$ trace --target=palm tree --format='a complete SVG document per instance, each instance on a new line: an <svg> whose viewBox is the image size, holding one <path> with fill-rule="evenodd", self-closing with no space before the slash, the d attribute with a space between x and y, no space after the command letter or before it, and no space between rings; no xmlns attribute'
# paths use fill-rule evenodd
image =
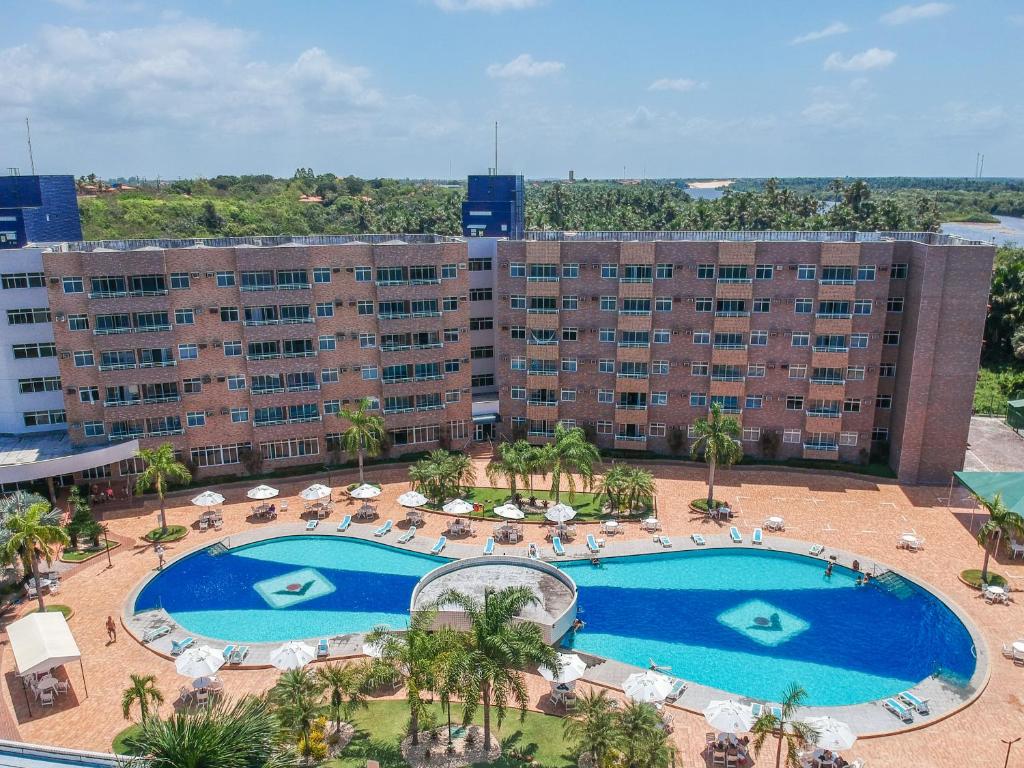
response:
<svg viewBox="0 0 1024 768"><path fill-rule="evenodd" d="M696 434L691 453L695 457L702 456L709 466L707 503L709 510L714 507L714 478L717 465L728 466L742 458L742 450L736 438L742 433L739 422L732 416L723 416L720 404L712 403L709 416L694 423L693 427Z"/></svg>
<svg viewBox="0 0 1024 768"><path fill-rule="evenodd" d="M792 683L785 693L781 702L781 718L774 715L767 706L764 712L753 725L751 731L754 735L753 746L755 753L759 755L768 737L774 735L778 737L776 768L781 768L783 741L786 745L786 759L785 763L788 768L800 768L799 750L807 745L812 744L817 740L819 733L802 721L795 720L796 712L806 699L807 693L798 683Z"/></svg>
<svg viewBox="0 0 1024 768"><path fill-rule="evenodd" d="M338 417L347 420L350 425L342 434L342 443L346 451L357 458L360 484L364 482L364 456L374 457L380 454L385 437L384 420L380 415L368 412L372 402L364 397L355 409L343 409L338 411Z"/></svg>
<svg viewBox="0 0 1024 768"><path fill-rule="evenodd" d="M159 499L160 509L159 516L161 533L166 533L167 527L165 508L165 499L168 483L173 482L185 484L191 481L192 475L185 466L175 458L173 445L165 443L154 449L141 448L138 452L146 467L138 476L135 487L136 493L141 494L151 489L155 490Z"/></svg>
<svg viewBox="0 0 1024 768"><path fill-rule="evenodd" d="M653 474L647 470L637 467L630 467L626 469L623 485L623 492L626 502L625 508L630 514L639 507L646 508L652 506L656 488Z"/></svg>
<svg viewBox="0 0 1024 768"><path fill-rule="evenodd" d="M483 602L456 590L445 591L438 599L437 605L453 606L463 611L470 628L461 635L461 646L445 669L452 689L457 691L464 704L465 720L469 720L478 703L483 704L484 748L488 752L491 747L491 707L496 708L499 726L504 716L505 706L514 701L524 716L528 695L522 671L529 665L544 665L557 670L559 662L556 651L544 642L539 627L531 622L518 623L514 620L528 607L538 603L539 599L530 587L506 587L497 591L485 590Z"/></svg>
<svg viewBox="0 0 1024 768"><path fill-rule="evenodd" d="M612 701L604 689L578 696L574 712L563 721L563 730L565 737L573 742L575 755L578 759L584 755L588 757L592 768L606 768L612 764L616 747L616 711Z"/></svg>
<svg viewBox="0 0 1024 768"><path fill-rule="evenodd" d="M436 504L443 503L447 498L461 494L475 483L475 470L470 457L460 453L451 453L442 449L436 449L425 458L415 463L409 470L409 476L414 488L422 493Z"/></svg>
<svg viewBox="0 0 1024 768"><path fill-rule="evenodd" d="M671 752L667 739L667 735L660 715L650 703L631 702L618 712L617 723L617 745L622 758L622 764L627 768L663 768L669 765L671 758Z"/></svg>
<svg viewBox="0 0 1024 768"><path fill-rule="evenodd" d="M530 454L533 449L524 439L513 442L504 442L499 444L496 457L491 460L486 467L485 471L492 484L496 484L500 480L504 480L510 489L510 496L515 499L520 479L525 484L529 482L530 468Z"/></svg>
<svg viewBox="0 0 1024 768"><path fill-rule="evenodd" d="M149 717L141 721L139 731L125 740L130 753L141 756L131 761L132 768L297 768L299 762L294 753L285 746L279 724L266 699L247 697L234 703L222 701L194 712L175 712L170 718Z"/></svg>
<svg viewBox="0 0 1024 768"><path fill-rule="evenodd" d="M471 489L476 480L476 472L470 457L463 453L449 452L445 460L446 475L457 492L464 493Z"/></svg>
<svg viewBox="0 0 1024 768"><path fill-rule="evenodd" d="M132 673L130 677L131 683L122 693L122 712L124 719L129 719L132 706L137 703L140 711L140 719L144 721L149 715L150 705L158 706L164 702L164 697L155 684L156 679L155 675L140 675Z"/></svg>
<svg viewBox="0 0 1024 768"><path fill-rule="evenodd" d="M316 673L320 683L329 694L329 709L334 721L336 731L340 730L342 721L348 721L356 709L360 707L366 708L366 682L368 675L368 665L364 663L339 664L333 663L320 667Z"/></svg>
<svg viewBox="0 0 1024 768"><path fill-rule="evenodd" d="M308 741L312 725L322 709L324 687L318 675L305 667L284 671L269 693L269 698L282 725L303 740Z"/></svg>
<svg viewBox="0 0 1024 768"><path fill-rule="evenodd" d="M603 476L598 484L597 491L600 496L606 499L612 511L616 512L623 506L626 486L628 480L629 468L622 464L614 464Z"/></svg>
<svg viewBox="0 0 1024 768"><path fill-rule="evenodd" d="M51 519L52 510L48 502L36 502L23 511L11 513L2 521L8 535L4 543L3 560L10 563L20 560L26 572L31 573L33 582L38 586L39 580L39 559L44 558L48 566L53 563L53 545L67 546L70 538L60 525L47 523L45 519ZM37 589L38 611L45 612L45 606L41 590Z"/></svg>
<svg viewBox="0 0 1024 768"><path fill-rule="evenodd" d="M566 477L570 500L573 498L577 489L574 474L580 475L583 481L583 488L588 489L593 485L594 466L601 461L598 449L588 441L582 429L578 427L566 429L563 424L557 423L553 441L543 448L547 471L551 476L552 482L551 489L556 501L560 501L560 491L562 476Z"/></svg>
<svg viewBox="0 0 1024 768"><path fill-rule="evenodd" d="M974 495L974 499L989 513L989 518L982 526L977 535L977 540L984 548L984 558L981 579L982 583L987 583L989 559L992 554L998 551L999 545L1003 537L1014 538L1018 536L1024 536L1024 519L1017 513L1007 508L1002 499L1001 494L997 494L990 501L978 495Z"/></svg>

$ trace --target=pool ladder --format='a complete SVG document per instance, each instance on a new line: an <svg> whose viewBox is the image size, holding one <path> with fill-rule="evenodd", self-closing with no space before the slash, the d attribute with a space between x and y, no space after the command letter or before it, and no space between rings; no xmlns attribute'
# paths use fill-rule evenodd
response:
<svg viewBox="0 0 1024 768"><path fill-rule="evenodd" d="M873 578L874 583L899 599L907 599L913 595L914 591L902 577L890 570L886 570Z"/></svg>
<svg viewBox="0 0 1024 768"><path fill-rule="evenodd" d="M206 549L206 553L212 557L216 557L226 553L230 550L221 542L217 542Z"/></svg>

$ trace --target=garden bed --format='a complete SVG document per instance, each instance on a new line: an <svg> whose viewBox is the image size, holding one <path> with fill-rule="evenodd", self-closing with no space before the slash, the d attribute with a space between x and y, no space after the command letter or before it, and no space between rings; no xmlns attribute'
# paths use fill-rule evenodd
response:
<svg viewBox="0 0 1024 768"><path fill-rule="evenodd" d="M689 509L696 514L706 514L709 512L709 506L706 498L702 498L692 500L689 505ZM711 504L710 509L717 509L723 506L727 506L727 502L723 500L713 499Z"/></svg>
<svg viewBox="0 0 1024 768"><path fill-rule="evenodd" d="M80 563L85 562L99 556L120 546L120 542L113 541L109 541L106 547L93 548L89 548L85 550L64 550L61 554L59 559L63 562L72 563Z"/></svg>
<svg viewBox="0 0 1024 768"><path fill-rule="evenodd" d="M187 527L178 525L168 526L166 533L159 528L154 529L149 532L143 537L147 542L154 543L168 543L181 540L187 536L189 531Z"/></svg>
<svg viewBox="0 0 1024 768"><path fill-rule="evenodd" d="M983 586L980 569L968 569L959 574L960 581L973 589L980 590ZM1004 588L1007 586L1007 580L1003 576L992 571L989 571L988 576L987 586L994 586Z"/></svg>
<svg viewBox="0 0 1024 768"><path fill-rule="evenodd" d="M45 613L60 613L64 616L65 620L70 620L74 614L74 610L69 606L61 604L49 604L45 606ZM36 607L26 613L26 615L38 612L38 607Z"/></svg>
<svg viewBox="0 0 1024 768"><path fill-rule="evenodd" d="M461 498L479 505L483 508L483 513L474 513L468 516L480 519L501 520L493 512L493 508L507 502L511 496L510 488L474 487L464 494ZM576 512L575 521L598 521L607 516L598 494L590 492L577 492L571 500L567 492L562 492L560 501L571 506ZM544 508L532 508L527 504L520 507L526 514L526 518L520 522L545 522ZM531 494L528 490L518 491L525 500L533 496L539 501L548 501L548 507L555 505L554 495L547 491L535 491ZM423 508L433 511L441 511L440 506L428 504Z"/></svg>

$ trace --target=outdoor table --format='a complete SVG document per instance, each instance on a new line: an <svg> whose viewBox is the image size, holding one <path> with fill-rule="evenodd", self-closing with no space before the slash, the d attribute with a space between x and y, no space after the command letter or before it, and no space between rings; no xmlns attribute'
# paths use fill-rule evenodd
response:
<svg viewBox="0 0 1024 768"><path fill-rule="evenodd" d="M773 516L768 518L768 522L772 525L777 527L781 527L784 522L783 518L777 516Z"/></svg>
<svg viewBox="0 0 1024 768"><path fill-rule="evenodd" d="M56 689L58 681L54 676L47 674L36 682L36 688L41 691L46 690Z"/></svg>
<svg viewBox="0 0 1024 768"><path fill-rule="evenodd" d="M192 680L192 687L196 690L216 690L223 687L223 683L217 678L213 676L203 676Z"/></svg>
<svg viewBox="0 0 1024 768"><path fill-rule="evenodd" d="M901 537L902 546L908 547L918 542L918 537L912 534L903 534Z"/></svg>
<svg viewBox="0 0 1024 768"><path fill-rule="evenodd" d="M614 520L608 520L603 523L603 529L610 533L614 533L618 531L619 527L619 523Z"/></svg>
<svg viewBox="0 0 1024 768"><path fill-rule="evenodd" d="M37 590L46 589L50 587L52 583L50 579L41 577L39 579L34 581L34 582L30 580L29 584L33 584Z"/></svg>
<svg viewBox="0 0 1024 768"><path fill-rule="evenodd" d="M1005 589L998 586L989 585L985 588L990 594L997 595L1005 595L1006 593Z"/></svg>

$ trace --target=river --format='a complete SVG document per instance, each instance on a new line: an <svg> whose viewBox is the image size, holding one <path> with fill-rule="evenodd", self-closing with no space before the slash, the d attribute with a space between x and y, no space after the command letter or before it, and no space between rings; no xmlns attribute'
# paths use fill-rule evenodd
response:
<svg viewBox="0 0 1024 768"><path fill-rule="evenodd" d="M996 216L1000 224L983 224L955 222L951 223L943 223L941 229L943 233L990 242L999 245L1014 243L1024 246L1024 217Z"/></svg>

